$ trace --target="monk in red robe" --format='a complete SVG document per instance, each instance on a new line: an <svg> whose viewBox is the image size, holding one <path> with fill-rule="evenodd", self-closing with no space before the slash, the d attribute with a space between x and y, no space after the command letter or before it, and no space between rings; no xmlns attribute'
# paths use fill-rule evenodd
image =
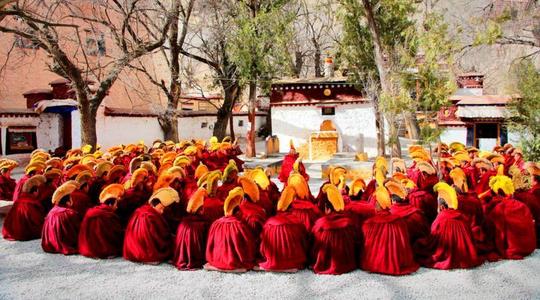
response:
<svg viewBox="0 0 540 300"><path fill-rule="evenodd" d="M24 241L40 238L46 213L40 201L39 194L40 186L44 185L46 181L45 177L41 175L36 175L26 181L20 194L18 199L8 213L3 223L2 234L5 240L15 240Z"/></svg>
<svg viewBox="0 0 540 300"><path fill-rule="evenodd" d="M78 188L71 193L71 197L73 201L72 209L76 210L83 219L88 209L94 207L97 203L89 196L89 185L92 180L93 176L90 171L83 171L76 176L75 180L78 184Z"/></svg>
<svg viewBox="0 0 540 300"><path fill-rule="evenodd" d="M530 254L536 249L536 234L534 220L532 214L525 204L513 198L514 188L512 181L509 177L502 175L497 175L492 178L489 183L490 187L495 195L492 200L494 204L486 216L487 219L495 225L495 244L497 252L501 257L508 259L521 259Z"/></svg>
<svg viewBox="0 0 540 300"><path fill-rule="evenodd" d="M462 213L458 209L458 200L456 191L446 183L442 182L434 186L439 196L439 213L431 228L431 235L423 241L420 241L415 248L419 249L417 252L421 258L422 265L427 267L439 269L471 268L479 265L483 262L478 255L473 240L469 219Z"/></svg>
<svg viewBox="0 0 540 300"><path fill-rule="evenodd" d="M403 275L412 273L418 270L419 266L414 260L407 225L405 221L397 215L393 215L389 211L391 204L390 195L388 191L384 186L380 186L375 193L376 206L377 214L365 222L362 228L364 242L364 246L361 252L360 266L363 270L371 272L392 275Z"/></svg>
<svg viewBox="0 0 540 300"><path fill-rule="evenodd" d="M308 233L305 226L300 219L293 215L286 212L296 196L296 192L292 186L285 187L277 205L278 215L270 218L265 223L261 237L260 251L262 259L258 266L259 269L267 271L288 272L294 272L304 268L307 262L308 242Z"/></svg>
<svg viewBox="0 0 540 300"><path fill-rule="evenodd" d="M529 173L531 177L530 181L532 186L528 192L529 197L529 201L536 204L533 206L540 206L540 167L538 164L530 163L526 168ZM540 247L540 215L536 215L535 223L536 225L537 248Z"/></svg>
<svg viewBox="0 0 540 300"><path fill-rule="evenodd" d="M326 204L324 204L328 201L326 198L327 194L322 191L322 189L325 185L329 183L335 185L342 194L343 199L346 206L350 201L351 201L348 194L349 191L346 185L346 181L345 176L347 175L347 171L344 167L338 166L330 167L330 169L328 177L328 181L322 183L315 201L322 212L325 208Z"/></svg>
<svg viewBox="0 0 540 300"><path fill-rule="evenodd" d="M352 271L357 268L357 246L356 239L358 235L356 224L349 214L343 212L345 206L342 195L336 186L327 183L322 189L327 195L328 202L325 208L325 215L316 221L312 229L314 240L312 250L312 256L314 261L312 267L315 273L336 275L346 273Z"/></svg>
<svg viewBox="0 0 540 300"><path fill-rule="evenodd" d="M36 175L42 174L43 170L45 169L45 165L43 162L37 161L35 162L31 162L25 169L25 173L19 180L16 184L15 188L13 192L13 201L17 200L22 190L22 188L25 182L33 176Z"/></svg>
<svg viewBox="0 0 540 300"><path fill-rule="evenodd" d="M120 218L122 220L122 224L127 224L131 216L136 209L142 206L147 202L151 195L148 191L145 186L147 180L149 176L148 170L140 168L135 170L131 176L129 181L125 184L127 187L121 201L116 203L117 207L116 213Z"/></svg>
<svg viewBox="0 0 540 300"><path fill-rule="evenodd" d="M362 195L363 191L367 186L362 178L358 178L353 180L349 187L349 196L351 200L349 203L345 204L345 211L351 214L354 219L357 226L357 231L360 232L363 224L365 221L375 215L375 207L370 203L361 200Z"/></svg>
<svg viewBox="0 0 540 300"><path fill-rule="evenodd" d="M54 206L49 212L45 219L42 235L42 247L45 252L54 253L60 253L65 255L78 254L78 237L80 225L82 219L78 212L72 208L74 200L71 197L72 192L79 188L77 181L67 181L56 190L52 199Z"/></svg>
<svg viewBox="0 0 540 300"><path fill-rule="evenodd" d="M224 212L223 207L224 203L224 199L220 199L217 195L218 186L218 182L222 177L222 173L218 170L213 170L215 171L208 172L199 179L199 185L205 188L207 192L204 197L204 201L203 206L202 215L208 222L208 224L212 224L216 220L224 216Z"/></svg>
<svg viewBox="0 0 540 300"><path fill-rule="evenodd" d="M133 214L126 228L123 249L123 257L127 260L144 263L153 264L158 264L168 259L172 253L172 236L171 231L163 215L164 211L174 202L178 203L180 201L178 193L174 189L166 187L158 190L150 197L149 203L138 208Z"/></svg>
<svg viewBox="0 0 540 300"><path fill-rule="evenodd" d="M271 185L271 181L266 173L261 167L258 167L248 172L246 176L257 184L259 191L259 201L257 201L257 205L261 206L267 216L271 216L275 214L276 206L277 202L279 199L279 190L276 194L277 187L275 185Z"/></svg>
<svg viewBox="0 0 540 300"><path fill-rule="evenodd" d="M79 253L84 256L94 258L112 258L122 255L123 238L124 232L120 218L115 212L118 202L121 202L124 192L123 186L119 184L107 185L100 195L99 199L101 204L88 210L81 224L78 243L79 249Z"/></svg>
<svg viewBox="0 0 540 300"><path fill-rule="evenodd" d="M287 183L289 176L293 170L299 173L304 177L306 181L309 181L309 175L305 172L305 167L299 158L299 152L298 154L291 139L290 144L290 149L288 154L284 157L281 168L278 178L282 183Z"/></svg>
<svg viewBox="0 0 540 300"><path fill-rule="evenodd" d="M177 229L172 262L173 265L180 270L192 270L202 268L206 262L205 255L207 236L209 224L205 217L202 214L204 209L203 205L207 192L205 188L201 187L196 192L192 194L187 206L187 214L182 220Z"/></svg>
<svg viewBox="0 0 540 300"><path fill-rule="evenodd" d="M259 204L260 196L260 192L257 184L251 179L247 177L243 176L238 179L244 192L244 198L239 207L238 217L246 223L250 228L255 239L256 244L259 244L259 239L262 228L268 217L263 207Z"/></svg>
<svg viewBox="0 0 540 300"><path fill-rule="evenodd" d="M307 231L310 232L313 225L318 218L322 216L322 214L318 207L311 201L312 197L307 184L303 176L298 173L293 172L289 177L287 186L292 186L295 190L295 197L293 202L289 206L286 213L291 214L295 216L302 221L305 226ZM278 214L282 214L286 212L281 212Z"/></svg>
<svg viewBox="0 0 540 300"><path fill-rule="evenodd" d="M48 168L44 173L45 178L46 176L47 182L40 187L39 197L43 207L47 213L52 209L52 197L57 188L61 185L60 181L62 177L63 173L60 169L52 168Z"/></svg>
<svg viewBox="0 0 540 300"><path fill-rule="evenodd" d="M450 173L451 181L453 186L457 193L458 201L458 210L467 216L470 220L473 227L479 228L483 223L484 219L482 205L477 195L474 191L470 190L467 181L467 175L462 169L458 167L453 169Z"/></svg>
<svg viewBox="0 0 540 300"><path fill-rule="evenodd" d="M424 214L417 208L409 203L407 197L407 192L404 186L399 182L391 180L384 185L389 191L391 195L392 205L390 209L391 214L401 217L407 225L411 246L419 239L427 237L429 233L429 224Z"/></svg>
<svg viewBox="0 0 540 300"><path fill-rule="evenodd" d="M18 166L18 163L12 160L6 159L1 159L0 162L0 199L9 201L13 201L13 194L16 186L16 182L12 177L11 179L11 174L12 170Z"/></svg>
<svg viewBox="0 0 540 300"><path fill-rule="evenodd" d="M225 216L215 221L209 229L206 252L206 257L207 263L204 269L228 272L244 272L251 269L255 266L255 262L257 247L251 229L235 214L238 207L244 198L244 193L241 187L237 187L231 190L224 203L224 210Z"/></svg>
<svg viewBox="0 0 540 300"><path fill-rule="evenodd" d="M108 173L114 165L109 161L104 161L99 163L95 167L95 176L94 180L90 183L89 190L89 195L93 202L97 202L100 194L102 190L106 185Z"/></svg>
<svg viewBox="0 0 540 300"><path fill-rule="evenodd" d="M238 179L238 169L234 161L235 160L230 160L228 164L223 171L221 179L222 183L217 189L216 196L223 201L231 190L239 186Z"/></svg>

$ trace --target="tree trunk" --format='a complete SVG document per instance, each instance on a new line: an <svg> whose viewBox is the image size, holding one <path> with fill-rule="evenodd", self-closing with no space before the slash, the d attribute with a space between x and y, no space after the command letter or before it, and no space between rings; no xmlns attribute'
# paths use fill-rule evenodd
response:
<svg viewBox="0 0 540 300"><path fill-rule="evenodd" d="M318 45L315 40L314 43L315 49L313 58L314 60L315 77L323 77L321 65L321 51L319 45Z"/></svg>
<svg viewBox="0 0 540 300"><path fill-rule="evenodd" d="M222 106L218 109L216 121L214 125L213 134L215 136L221 141L226 135L227 126L230 122L232 117L232 111L240 95L240 87L237 82L233 82L223 79L221 82L224 94L224 102ZM231 126L231 137L234 141L234 131Z"/></svg>
<svg viewBox="0 0 540 300"><path fill-rule="evenodd" d="M229 122L230 134L231 140L235 140L234 123L234 116L232 112L230 113Z"/></svg>
<svg viewBox="0 0 540 300"><path fill-rule="evenodd" d="M255 115L256 95L256 91L257 85L254 77L249 85L249 92L248 119L250 127L247 136L247 142L246 157L255 157L256 153L255 144L255 134L256 136L255 127L256 129L255 122Z"/></svg>
<svg viewBox="0 0 540 300"><path fill-rule="evenodd" d="M378 102L378 98L375 94L372 98L373 98L374 109L377 135L377 150L378 156L385 156L386 153L385 148L385 138L384 119L379 106Z"/></svg>
<svg viewBox="0 0 540 300"><path fill-rule="evenodd" d="M397 157L401 158L402 154L401 151L401 147L399 137L399 129L395 115L390 115L389 117L388 115L389 131L389 139L391 147L391 153L392 157Z"/></svg>
<svg viewBox="0 0 540 300"><path fill-rule="evenodd" d="M91 145L92 149L96 149L97 141L96 119L97 113L97 108L95 108L91 105L79 105L80 114L81 130L81 145Z"/></svg>
<svg viewBox="0 0 540 300"><path fill-rule="evenodd" d="M411 139L418 140L420 137L420 130L418 122L415 112L410 112L408 111L404 113L405 124L409 135L410 140Z"/></svg>
<svg viewBox="0 0 540 300"><path fill-rule="evenodd" d="M179 142L178 133L178 118L175 112L167 110L164 114L160 114L158 117L158 121L160 125L164 135L164 140L167 141L169 140L175 142Z"/></svg>

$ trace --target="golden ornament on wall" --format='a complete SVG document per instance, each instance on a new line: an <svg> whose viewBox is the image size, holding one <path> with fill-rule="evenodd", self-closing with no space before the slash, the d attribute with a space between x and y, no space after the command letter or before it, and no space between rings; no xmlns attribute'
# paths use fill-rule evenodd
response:
<svg viewBox="0 0 540 300"><path fill-rule="evenodd" d="M330 96L332 92L331 91L330 89L324 89L323 94L328 97L329 96Z"/></svg>

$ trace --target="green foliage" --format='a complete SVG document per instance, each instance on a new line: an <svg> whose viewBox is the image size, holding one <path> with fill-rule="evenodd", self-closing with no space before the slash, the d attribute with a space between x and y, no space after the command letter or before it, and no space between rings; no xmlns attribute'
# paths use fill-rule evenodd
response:
<svg viewBox="0 0 540 300"><path fill-rule="evenodd" d="M284 8L289 0L274 1L270 0L253 1L247 0L242 0L232 4L234 8L234 16L236 24L236 30L231 33L231 41L227 50L230 55L232 61L237 65L242 84L244 85L253 80L263 79L261 88L268 88L266 79L270 79L281 68L286 65L287 57L287 45L292 33L290 25L294 18L294 14L287 12Z"/></svg>
<svg viewBox="0 0 540 300"><path fill-rule="evenodd" d="M477 46L485 44L492 45L497 42L497 40L501 38L503 34L501 23L497 21L492 20L488 20L486 24L485 30L478 32L475 37L473 42L473 46Z"/></svg>
<svg viewBox="0 0 540 300"><path fill-rule="evenodd" d="M510 93L519 94L510 103L508 107L511 113L509 124L510 130L520 133L520 139L524 152L525 158L529 160L540 161L540 73L536 68L532 60L528 59L524 59L511 68L511 73L513 86L510 89Z"/></svg>

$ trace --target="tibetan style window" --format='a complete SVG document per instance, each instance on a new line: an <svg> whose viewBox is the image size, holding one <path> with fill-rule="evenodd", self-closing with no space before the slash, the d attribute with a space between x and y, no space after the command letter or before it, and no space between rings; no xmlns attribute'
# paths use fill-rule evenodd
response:
<svg viewBox="0 0 540 300"><path fill-rule="evenodd" d="M88 55L93 56L103 56L107 53L106 52L105 38L103 33L95 33L88 31L87 30L86 43L86 50Z"/></svg>
<svg viewBox="0 0 540 300"><path fill-rule="evenodd" d="M322 115L327 115L325 116L331 115L335 115L335 107L322 107L321 110Z"/></svg>
<svg viewBox="0 0 540 300"><path fill-rule="evenodd" d="M207 128L208 127L208 123L206 122L202 122L201 124L201 128Z"/></svg>
<svg viewBox="0 0 540 300"><path fill-rule="evenodd" d="M8 127L6 135L6 154L30 153L37 148L36 127L30 126L19 126L15 127Z"/></svg>
<svg viewBox="0 0 540 300"><path fill-rule="evenodd" d="M243 120L239 120L238 122L238 126L241 127L243 127L244 123L244 121Z"/></svg>

